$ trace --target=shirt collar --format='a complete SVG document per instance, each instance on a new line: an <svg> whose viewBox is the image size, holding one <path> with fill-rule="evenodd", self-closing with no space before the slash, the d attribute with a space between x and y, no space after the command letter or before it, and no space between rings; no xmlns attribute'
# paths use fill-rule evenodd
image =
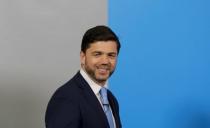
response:
<svg viewBox="0 0 210 128"><path fill-rule="evenodd" d="M95 95L96 94L97 95L102 87L103 86L101 86L93 81L89 76L84 70L84 69L81 68L80 71L80 73L89 85L93 91ZM107 80L104 86L106 89L108 86L108 82Z"/></svg>

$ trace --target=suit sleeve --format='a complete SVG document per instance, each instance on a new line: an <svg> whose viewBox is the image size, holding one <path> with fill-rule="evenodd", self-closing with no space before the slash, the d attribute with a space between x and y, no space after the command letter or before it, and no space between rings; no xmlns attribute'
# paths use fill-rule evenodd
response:
<svg viewBox="0 0 210 128"><path fill-rule="evenodd" d="M46 128L79 128L81 124L81 121L79 108L79 104L75 101L65 98L54 98L49 102L46 114L46 119L45 117L46 124Z"/></svg>

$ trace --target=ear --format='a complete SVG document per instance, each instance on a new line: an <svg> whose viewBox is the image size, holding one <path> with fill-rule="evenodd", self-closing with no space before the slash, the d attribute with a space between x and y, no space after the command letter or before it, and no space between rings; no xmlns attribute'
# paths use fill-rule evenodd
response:
<svg viewBox="0 0 210 128"><path fill-rule="evenodd" d="M82 50L80 53L80 59L81 65L84 65L85 63L85 54Z"/></svg>

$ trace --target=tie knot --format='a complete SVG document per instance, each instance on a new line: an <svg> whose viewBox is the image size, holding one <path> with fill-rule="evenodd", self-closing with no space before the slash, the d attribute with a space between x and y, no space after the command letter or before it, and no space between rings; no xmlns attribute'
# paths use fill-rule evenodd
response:
<svg viewBox="0 0 210 128"><path fill-rule="evenodd" d="M109 104L107 94L107 89L103 87L102 87L100 91L101 99L103 105L108 105Z"/></svg>

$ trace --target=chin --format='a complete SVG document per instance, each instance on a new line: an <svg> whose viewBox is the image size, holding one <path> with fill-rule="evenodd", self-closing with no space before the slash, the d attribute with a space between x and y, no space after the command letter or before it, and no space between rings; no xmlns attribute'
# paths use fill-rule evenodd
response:
<svg viewBox="0 0 210 128"><path fill-rule="evenodd" d="M100 81L105 81L109 78L107 77L97 77L97 80Z"/></svg>

